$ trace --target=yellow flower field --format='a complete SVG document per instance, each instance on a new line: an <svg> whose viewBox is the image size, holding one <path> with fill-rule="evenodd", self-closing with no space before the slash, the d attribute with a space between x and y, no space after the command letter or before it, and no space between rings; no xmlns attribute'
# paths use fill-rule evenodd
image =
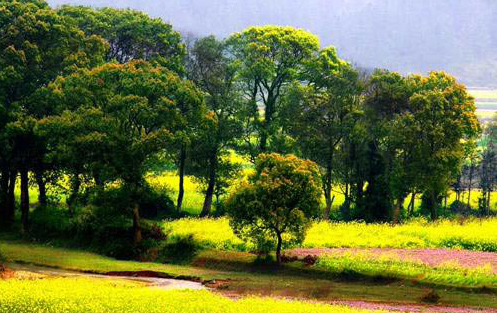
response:
<svg viewBox="0 0 497 313"><path fill-rule="evenodd" d="M302 247L372 247L415 248L437 247L460 248L483 251L497 251L497 217L482 219L471 219L461 224L457 221L446 220L430 223L421 219L412 221L406 224L394 226L387 224L368 224L357 222L338 222L334 223L325 221L315 223L308 232ZM207 247L219 249L247 251L255 248L249 244L244 243L233 234L227 218L211 219L187 218L164 223L164 227L171 235L180 237L192 234L197 242Z"/></svg>
<svg viewBox="0 0 497 313"><path fill-rule="evenodd" d="M343 306L336 306L300 301L292 301L253 297L235 300L218 295L206 290L162 290L119 281L78 278L58 278L54 279L26 280L10 280L0 281L0 313L116 313L146 313L188 313L245 312L264 313L269 312L288 313L307 312L338 313L373 312L365 310L354 309Z"/></svg>

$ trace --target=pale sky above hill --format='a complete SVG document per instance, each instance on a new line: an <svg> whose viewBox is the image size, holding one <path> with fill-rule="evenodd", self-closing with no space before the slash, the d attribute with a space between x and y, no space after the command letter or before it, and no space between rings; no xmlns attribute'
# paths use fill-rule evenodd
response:
<svg viewBox="0 0 497 313"><path fill-rule="evenodd" d="M94 0L48 0L51 5L72 4L81 4L97 6L107 6L130 7L141 10L172 23L175 29L199 35L215 34L219 37L225 37L250 25L271 24L291 25L304 28L317 34L321 39L323 45L335 45L342 57L367 67L376 67L387 68L404 72L421 72L444 69L454 74L463 81L472 86L497 86L497 33L494 28L497 18L497 1L493 0L309 0Z"/></svg>

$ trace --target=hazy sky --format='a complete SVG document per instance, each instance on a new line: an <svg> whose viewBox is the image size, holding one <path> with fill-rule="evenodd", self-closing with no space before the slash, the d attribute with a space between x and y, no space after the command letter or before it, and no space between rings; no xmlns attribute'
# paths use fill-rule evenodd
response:
<svg viewBox="0 0 497 313"><path fill-rule="evenodd" d="M51 5L70 4L82 4L98 6L107 6L130 7L141 10L172 23L175 29L200 35L214 34L222 38L249 25L274 24L291 25L304 28L317 34L321 39L322 45L335 45L342 57L368 67L380 67L409 72L421 72L443 69L455 74L462 80L474 86L497 85L497 33L494 24L497 19L497 0L112 0L48 0Z"/></svg>

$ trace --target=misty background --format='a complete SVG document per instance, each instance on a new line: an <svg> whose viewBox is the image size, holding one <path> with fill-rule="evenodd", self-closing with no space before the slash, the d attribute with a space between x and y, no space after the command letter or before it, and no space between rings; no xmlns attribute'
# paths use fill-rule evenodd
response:
<svg viewBox="0 0 497 313"><path fill-rule="evenodd" d="M358 65L369 68L386 68L404 73L425 73L431 70L446 70L471 87L497 87L497 28L495 24L497 17L497 0L491 0L227 0L47 0L53 6L64 4L77 4L97 6L129 7L147 12L150 16L159 17L172 24L175 29L185 34L190 33L197 36L214 35L223 38L250 25L279 24L304 28L319 36L322 46L332 45L336 47L340 56Z"/></svg>

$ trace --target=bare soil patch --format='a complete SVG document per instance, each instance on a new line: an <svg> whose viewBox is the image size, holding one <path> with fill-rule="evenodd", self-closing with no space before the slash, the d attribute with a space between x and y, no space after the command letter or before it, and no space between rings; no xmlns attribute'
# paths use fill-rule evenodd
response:
<svg viewBox="0 0 497 313"><path fill-rule="evenodd" d="M6 279L14 277L14 271L13 271L9 269L5 266L2 264L0 264L0 279Z"/></svg>

